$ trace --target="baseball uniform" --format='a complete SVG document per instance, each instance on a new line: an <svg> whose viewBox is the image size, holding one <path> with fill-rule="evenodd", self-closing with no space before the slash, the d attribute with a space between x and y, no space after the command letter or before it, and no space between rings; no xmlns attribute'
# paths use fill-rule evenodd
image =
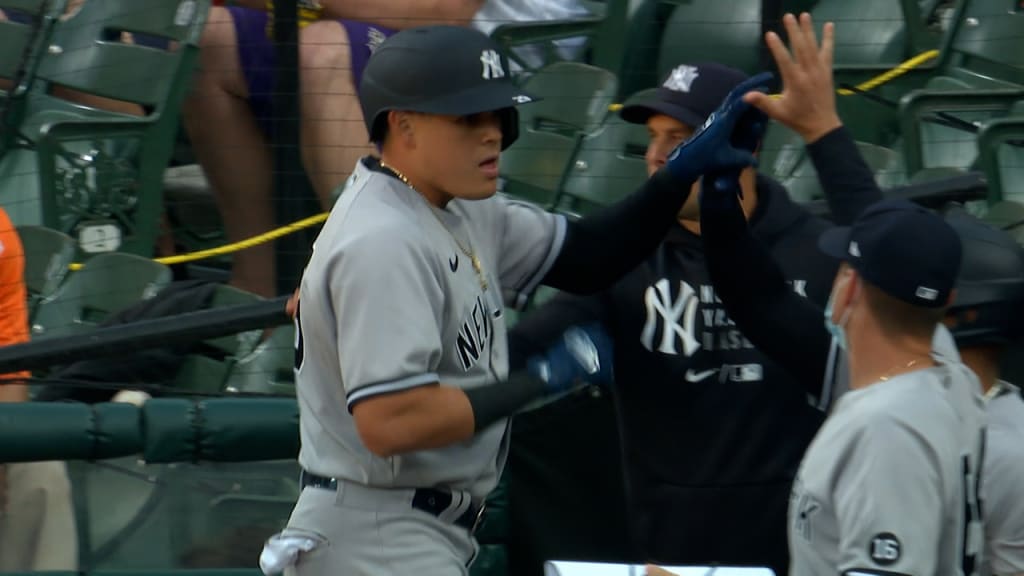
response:
<svg viewBox="0 0 1024 576"><path fill-rule="evenodd" d="M433 207L420 194L396 178L381 172L375 159L361 161L318 238L301 286L296 372L302 446L298 461L309 474L337 480L337 492L305 488L289 523L289 528L315 532L330 545L306 555L298 566L298 574L370 573L386 565L403 574L450 574L453 566L465 566L472 560L474 545L469 531L452 521L480 504L497 483L507 453L508 421L497 423L466 441L445 447L382 458L365 448L350 412L355 404L368 398L434 383L471 388L507 378L508 366L503 304L520 306L544 276L560 250L565 228L564 218L498 196L478 201L452 200L444 210ZM452 490L451 504L435 516L414 508L418 488L443 488ZM484 283L459 245L473 249L482 263Z"/></svg>
<svg viewBox="0 0 1024 576"><path fill-rule="evenodd" d="M964 575L977 573L983 537L980 521L978 475L982 454L984 415L976 376L955 358L935 353L936 367L906 373L868 387L844 393L809 448L794 483L790 506L790 546L793 576L828 574L919 574Z"/></svg>
<svg viewBox="0 0 1024 576"><path fill-rule="evenodd" d="M1000 382L988 397L986 412L988 418L987 435L982 487L984 522L988 537L985 558L988 569L984 573L1004 575L1024 573L1024 402L1018 388L1006 382Z"/></svg>

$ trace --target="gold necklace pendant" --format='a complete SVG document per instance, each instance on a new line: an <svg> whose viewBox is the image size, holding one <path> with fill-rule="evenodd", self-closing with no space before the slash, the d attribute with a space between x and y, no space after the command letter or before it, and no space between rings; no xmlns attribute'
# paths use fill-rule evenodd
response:
<svg viewBox="0 0 1024 576"><path fill-rule="evenodd" d="M453 232L444 222L434 210L432 206L428 206L431 213L435 218L448 233L459 249L470 260L479 281L482 291L488 290L488 285L481 261L476 254L474 250L463 247ZM381 161L379 166L390 171L403 183L422 197L424 201L429 203L425 197L424 198L403 173Z"/></svg>
<svg viewBox="0 0 1024 576"><path fill-rule="evenodd" d="M487 291L488 286L481 262L475 253L470 255L472 265L478 277L482 290Z"/></svg>

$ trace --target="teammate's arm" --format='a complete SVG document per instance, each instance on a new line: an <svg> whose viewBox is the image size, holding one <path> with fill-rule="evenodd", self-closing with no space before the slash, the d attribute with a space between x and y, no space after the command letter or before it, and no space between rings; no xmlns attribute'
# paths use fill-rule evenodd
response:
<svg viewBox="0 0 1024 576"><path fill-rule="evenodd" d="M952 452L951 447L929 445L919 431L889 414L866 421L849 439L850 445L836 447L840 463L836 470L815 472L830 474L834 482L831 503L834 507L839 531L839 563L836 574L862 574L915 575L936 573L941 545L941 531L944 520L942 460Z"/></svg>
<svg viewBox="0 0 1024 576"><path fill-rule="evenodd" d="M701 202L701 234L708 270L717 295L735 324L755 346L785 369L812 395L820 398L832 338L824 327L823 310L810 300L799 295L790 288L779 265L765 247L751 235L736 190L707 190ZM709 186L713 179L709 177L704 180Z"/></svg>

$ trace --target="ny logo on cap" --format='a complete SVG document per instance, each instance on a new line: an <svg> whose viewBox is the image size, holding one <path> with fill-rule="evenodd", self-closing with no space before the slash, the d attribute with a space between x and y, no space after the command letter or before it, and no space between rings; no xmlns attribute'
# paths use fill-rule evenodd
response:
<svg viewBox="0 0 1024 576"><path fill-rule="evenodd" d="M483 67L482 74L482 79L495 79L505 77L505 72L502 66L500 55L494 50L487 49L482 52L480 58Z"/></svg>
<svg viewBox="0 0 1024 576"><path fill-rule="evenodd" d="M672 71L668 79L664 82L663 86L671 90L679 92L690 92L693 82L699 76L697 67L686 65L680 65Z"/></svg>

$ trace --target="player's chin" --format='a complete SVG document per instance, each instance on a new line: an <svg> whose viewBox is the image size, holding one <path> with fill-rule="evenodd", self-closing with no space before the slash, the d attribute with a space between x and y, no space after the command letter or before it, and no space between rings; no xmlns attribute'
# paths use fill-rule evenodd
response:
<svg viewBox="0 0 1024 576"><path fill-rule="evenodd" d="M468 200L480 200L492 197L497 192L497 178L474 178L471 182L467 182L458 195L458 197Z"/></svg>

